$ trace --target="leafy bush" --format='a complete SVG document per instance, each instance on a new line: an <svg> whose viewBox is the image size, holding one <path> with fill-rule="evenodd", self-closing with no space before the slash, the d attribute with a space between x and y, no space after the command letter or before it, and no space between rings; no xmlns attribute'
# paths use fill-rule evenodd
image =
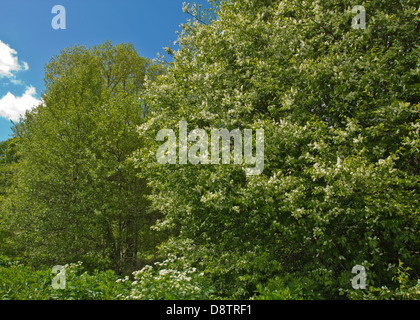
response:
<svg viewBox="0 0 420 320"><path fill-rule="evenodd" d="M16 263L9 262L8 265L4 265L0 266L0 299L7 300L90 300L107 300L118 299L129 292L130 284L126 281L120 281L112 270L102 271L96 270L91 274L84 270L81 263L72 263L64 266L66 273L66 284L64 289L54 289L51 284L55 274L52 274L50 268L44 268L40 270L33 270L31 267Z"/></svg>
<svg viewBox="0 0 420 320"><path fill-rule="evenodd" d="M276 277L270 280L264 285L261 284L257 285L257 295L252 299L259 300L302 300L307 297L311 296L308 291L312 293L311 286L312 283L308 283L309 279L307 278L292 278L287 276L285 277Z"/></svg>
<svg viewBox="0 0 420 320"><path fill-rule="evenodd" d="M148 265L138 271L134 272L135 281L132 284L132 289L127 299L141 299L164 300L180 300L209 299L213 290L204 276L204 273L189 265L184 258L179 258L172 255L162 262L157 262L152 266Z"/></svg>
<svg viewBox="0 0 420 320"><path fill-rule="evenodd" d="M404 267L403 261L399 260L399 265L393 280L397 285L393 288L387 286L383 286L379 287L369 286L364 290L348 291L348 298L355 300L420 300L420 279L414 280L410 279L409 271L412 270L410 267Z"/></svg>
<svg viewBox="0 0 420 320"><path fill-rule="evenodd" d="M118 299L129 291L130 285L128 281L128 277L125 278L126 281L119 281L118 277L112 270L100 271L96 270L91 274L84 270L80 263L65 265L66 271L66 288L62 290L54 290L52 297L54 299L79 300L111 300Z"/></svg>
<svg viewBox="0 0 420 320"><path fill-rule="evenodd" d="M15 263L9 262L8 265L4 265L0 266L0 299L5 300L42 300L51 299L52 290L51 285L52 277L47 269L35 271L29 267Z"/></svg>

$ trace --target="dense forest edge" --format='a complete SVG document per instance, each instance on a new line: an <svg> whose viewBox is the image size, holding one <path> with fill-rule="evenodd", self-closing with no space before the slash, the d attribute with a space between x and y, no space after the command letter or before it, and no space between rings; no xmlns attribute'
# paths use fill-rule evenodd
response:
<svg viewBox="0 0 420 320"><path fill-rule="evenodd" d="M420 239L419 235L420 187L420 14L418 1L374 0L370 1L244 0L239 1L209 0L210 10L186 3L183 10L189 15L176 42L177 48L164 48L171 60L142 58L130 43L113 44L109 41L90 47L79 45L65 48L45 65L45 86L40 105L29 111L13 127L13 137L0 143L0 299L77 299L255 299L319 300L324 299L420 299ZM246 175L247 163L236 164L232 147L230 164L158 163L156 155L163 142L156 138L160 129L173 129L178 137L182 120L187 123L189 133L195 129L264 130L264 171L258 175ZM364 5L367 14L365 30L352 28L353 6ZM366 287L354 288L354 266L364 267ZM65 281L59 289L51 285L58 273L51 272L54 266L64 266ZM198 140L188 140L189 148Z"/></svg>

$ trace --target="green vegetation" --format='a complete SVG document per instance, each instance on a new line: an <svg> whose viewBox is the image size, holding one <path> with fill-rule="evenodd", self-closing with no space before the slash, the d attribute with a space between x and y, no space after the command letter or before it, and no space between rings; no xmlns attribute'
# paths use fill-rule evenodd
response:
<svg viewBox="0 0 420 320"><path fill-rule="evenodd" d="M364 3L367 14L366 29L353 30L351 8L362 3L338 0L316 1L212 1L211 11L188 5L183 9L195 18L185 23L178 39L179 50L166 49L173 59L168 65L139 57L131 45L106 43L92 48L74 47L65 49L46 66L44 101L16 125L14 138L0 144L0 254L4 255L0 268L1 297L7 299L420 299L419 207L420 141L419 13L416 1L374 0ZM171 164L161 165L156 160L157 132L165 127L178 131L178 122L188 121L188 129L265 129L264 171L261 175L246 176L246 164L214 165ZM67 289L54 291L51 286L53 265L67 265ZM366 290L356 290L351 287L352 268L361 264L367 271Z"/></svg>
<svg viewBox="0 0 420 320"><path fill-rule="evenodd" d="M0 278L2 281L0 284L0 298L4 300L109 300L119 299L130 294L131 285L128 279L119 279L112 270L100 271L96 270L89 272L84 269L82 263L73 263L64 266L66 270L66 284L65 289L53 289L51 282L55 275L51 273L51 268L44 267L36 270L18 263L13 263L1 257L2 261L0 267Z"/></svg>

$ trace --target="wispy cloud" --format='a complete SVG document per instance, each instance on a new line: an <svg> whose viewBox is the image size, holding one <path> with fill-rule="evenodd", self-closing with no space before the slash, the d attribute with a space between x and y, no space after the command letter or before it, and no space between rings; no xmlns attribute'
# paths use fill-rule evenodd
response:
<svg viewBox="0 0 420 320"><path fill-rule="evenodd" d="M18 97L9 92L0 100L0 116L4 117L16 122L25 114L25 111L33 108L42 102L35 97L36 91L34 87L31 86L26 88L26 90L22 96Z"/></svg>
<svg viewBox="0 0 420 320"><path fill-rule="evenodd" d="M15 85L22 85L25 83L21 80L12 79L9 81Z"/></svg>

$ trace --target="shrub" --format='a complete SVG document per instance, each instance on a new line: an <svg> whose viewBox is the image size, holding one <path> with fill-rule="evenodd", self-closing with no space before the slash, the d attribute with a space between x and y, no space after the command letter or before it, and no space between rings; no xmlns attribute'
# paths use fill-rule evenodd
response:
<svg viewBox="0 0 420 320"><path fill-rule="evenodd" d="M90 274L84 269L81 263L71 263L64 266L66 273L66 283L64 289L54 289L51 284L55 274L52 273L50 268L45 267L39 270L33 270L31 267L23 265L18 262L9 262L0 264L0 299L7 300L108 300L119 299L129 293L130 285L127 278L122 282L112 270L100 271L96 270ZM5 262L5 259L0 260Z"/></svg>
<svg viewBox="0 0 420 320"><path fill-rule="evenodd" d="M168 259L162 262L156 262L153 266L147 265L139 271L134 272L135 281L132 284L132 289L127 299L141 299L164 300L182 300L209 299L213 290L204 276L204 273L200 272L195 268L186 263L185 259L171 255Z"/></svg>
<svg viewBox="0 0 420 320"><path fill-rule="evenodd" d="M377 287L373 286L369 286L364 290L348 291L348 298L355 300L420 300L420 279L414 280L410 279L409 271L412 270L410 267L404 267L403 261L399 260L399 265L393 279L396 285L394 288L386 286Z"/></svg>

